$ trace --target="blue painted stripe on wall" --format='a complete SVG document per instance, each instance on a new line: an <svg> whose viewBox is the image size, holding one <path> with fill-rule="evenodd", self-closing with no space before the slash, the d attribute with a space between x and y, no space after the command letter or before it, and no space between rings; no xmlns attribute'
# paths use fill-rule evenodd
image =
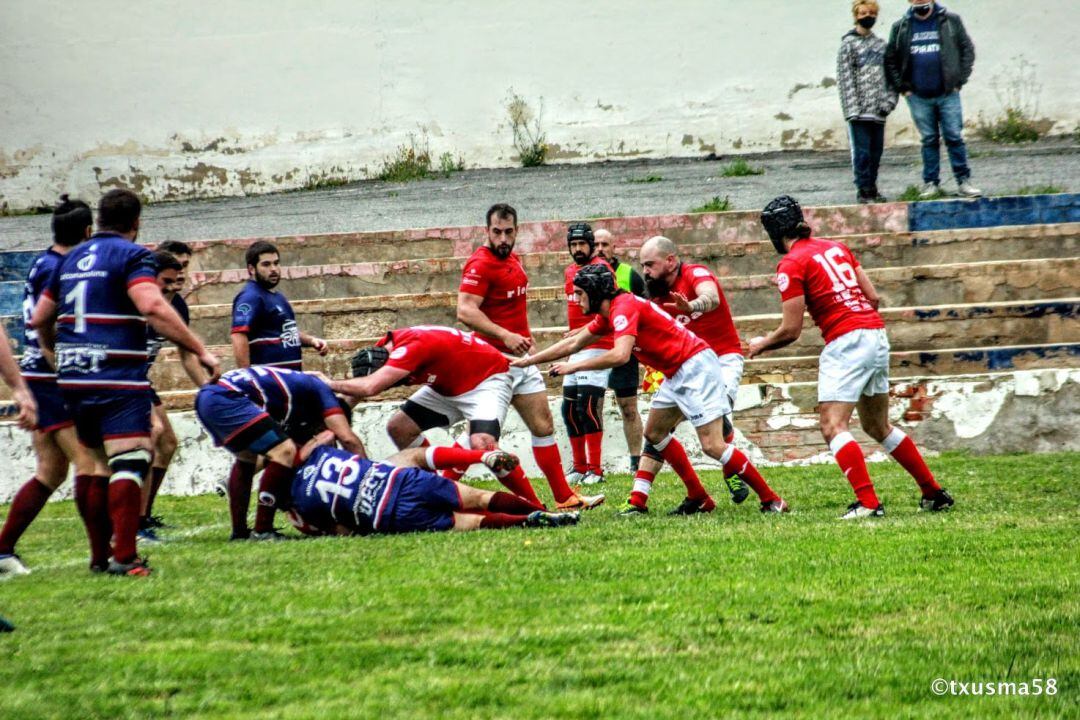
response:
<svg viewBox="0 0 1080 720"><path fill-rule="evenodd" d="M39 255L41 251L12 251L0 253L0 281L19 281L24 280L35 258Z"/></svg>
<svg viewBox="0 0 1080 720"><path fill-rule="evenodd" d="M10 282L0 282L0 315L21 315L22 297L24 285L23 281L14 281Z"/></svg>
<svg viewBox="0 0 1080 720"><path fill-rule="evenodd" d="M1019 225L1054 224L1080 221L1080 193L1067 193L1055 195L1042 195L922 202L911 203L909 207L909 226L911 231L924 231Z"/></svg>

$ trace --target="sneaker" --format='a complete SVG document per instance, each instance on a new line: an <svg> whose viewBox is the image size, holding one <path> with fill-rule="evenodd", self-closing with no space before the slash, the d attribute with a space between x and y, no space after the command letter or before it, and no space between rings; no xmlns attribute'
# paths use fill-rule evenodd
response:
<svg viewBox="0 0 1080 720"><path fill-rule="evenodd" d="M882 195L876 186L875 186L870 189L869 195L874 203L884 203L888 202L888 199Z"/></svg>
<svg viewBox="0 0 1080 720"><path fill-rule="evenodd" d="M840 519L845 520L884 517L885 513L882 504L875 508L867 508L857 501L850 505L845 513Z"/></svg>
<svg viewBox="0 0 1080 720"><path fill-rule="evenodd" d="M11 622L0 616L0 633L9 633L15 631L15 627Z"/></svg>
<svg viewBox="0 0 1080 720"><path fill-rule="evenodd" d="M228 489L227 484L223 481L217 480L219 481L215 481L213 488L215 493L220 497L227 498L228 494Z"/></svg>
<svg viewBox="0 0 1080 720"><path fill-rule="evenodd" d="M233 531L230 535L229 540L230 542L237 541L245 541L251 539L251 532L249 529L245 529L243 532L239 532Z"/></svg>
<svg viewBox="0 0 1080 720"><path fill-rule="evenodd" d="M118 575L132 577L145 577L150 575L152 571L148 564L146 559L137 557L131 563L120 563L111 558L106 572L111 575Z"/></svg>
<svg viewBox="0 0 1080 720"><path fill-rule="evenodd" d="M509 473L518 467L520 462L518 457L510 453L500 450L493 450L487 452L482 456L481 461L491 471L497 475Z"/></svg>
<svg viewBox="0 0 1080 720"><path fill-rule="evenodd" d="M947 510L954 505L954 500L948 492L942 488L937 491L932 497L927 498L925 497L920 500L919 508L921 511L936 512Z"/></svg>
<svg viewBox="0 0 1080 720"><path fill-rule="evenodd" d="M977 198L982 197L983 193L981 190L975 187L967 180L958 183L957 193L960 197L971 198Z"/></svg>
<svg viewBox="0 0 1080 720"><path fill-rule="evenodd" d="M7 579L17 576L27 575L31 573L31 570L25 566L17 554L12 553L0 555L0 580Z"/></svg>
<svg viewBox="0 0 1080 720"><path fill-rule="evenodd" d="M596 473L591 470L586 472L580 482L580 484L587 485L594 485L604 483L605 479L603 473Z"/></svg>
<svg viewBox="0 0 1080 720"><path fill-rule="evenodd" d="M649 514L649 508L635 505L627 501L620 508L615 517L635 517Z"/></svg>
<svg viewBox="0 0 1080 720"><path fill-rule="evenodd" d="M150 527L145 527L138 530L136 536L138 542L151 543L160 543L164 541L156 534L154 529Z"/></svg>
<svg viewBox="0 0 1080 720"><path fill-rule="evenodd" d="M710 497L701 500L688 498L687 496L677 508L667 514L671 516L684 516L708 513L712 512L716 508L714 500Z"/></svg>
<svg viewBox="0 0 1080 720"><path fill-rule="evenodd" d="M143 521L147 527L157 529L169 528L170 526L164 522L162 516L158 515L151 515L151 516L144 518Z"/></svg>
<svg viewBox="0 0 1080 720"><path fill-rule="evenodd" d="M857 193L857 197L856 199L858 204L870 204L874 203L874 197L869 191L865 191L861 189Z"/></svg>
<svg viewBox="0 0 1080 720"><path fill-rule="evenodd" d="M927 182L920 188L919 195L920 199L926 200L940 197L942 194L939 183L935 182Z"/></svg>
<svg viewBox="0 0 1080 720"><path fill-rule="evenodd" d="M782 499L772 501L762 502L760 510L763 514L774 513L780 514L790 512L788 504Z"/></svg>
<svg viewBox="0 0 1080 720"><path fill-rule="evenodd" d="M581 484L581 483L585 475L586 474L570 468L565 474L565 478L568 484L573 485Z"/></svg>
<svg viewBox="0 0 1080 720"><path fill-rule="evenodd" d="M560 511L571 510L579 511L592 509L604 503L606 499L605 494L589 495L583 495L576 493L563 502L557 503L556 509Z"/></svg>
<svg viewBox="0 0 1080 720"><path fill-rule="evenodd" d="M737 474L724 479L732 499L735 504L740 504L746 500L749 495L750 490L746 484Z"/></svg>
<svg viewBox="0 0 1080 720"><path fill-rule="evenodd" d="M542 511L534 511L527 516L525 527L557 527L575 525L580 521L580 512L569 512L553 513Z"/></svg>
<svg viewBox="0 0 1080 720"><path fill-rule="evenodd" d="M272 542L289 541L291 538L274 529L266 532L251 532L250 537L251 541L264 542Z"/></svg>

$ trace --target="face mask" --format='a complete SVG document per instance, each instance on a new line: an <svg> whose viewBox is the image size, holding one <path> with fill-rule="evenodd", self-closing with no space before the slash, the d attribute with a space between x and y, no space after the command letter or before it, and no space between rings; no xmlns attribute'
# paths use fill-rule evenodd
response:
<svg viewBox="0 0 1080 720"><path fill-rule="evenodd" d="M915 14L922 18L927 18L931 13L933 9L933 4L918 6L914 6L914 10Z"/></svg>
<svg viewBox="0 0 1080 720"><path fill-rule="evenodd" d="M857 24L866 29L871 29L875 24L877 18L872 16L867 16L857 20Z"/></svg>

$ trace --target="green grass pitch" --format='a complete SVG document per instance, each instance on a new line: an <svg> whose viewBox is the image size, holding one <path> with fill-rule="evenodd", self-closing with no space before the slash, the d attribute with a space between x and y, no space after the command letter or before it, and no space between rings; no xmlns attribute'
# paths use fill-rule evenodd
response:
<svg viewBox="0 0 1080 720"><path fill-rule="evenodd" d="M978 458L949 454L930 463L958 503L954 512L934 516L916 513L917 488L894 463L871 466L889 515L880 521L846 524L836 519L850 500L851 491L834 465L768 469L765 475L795 508L789 517L762 517L753 501L731 506L715 473L706 479L721 505L713 515L686 519L662 516L682 498L677 478L662 474L653 499L653 516L627 520L613 517L631 483L625 475L608 481L609 504L586 516L577 528L310 540L275 544L227 544L226 503L215 497L161 500L159 509L176 527L173 541L149 551L156 574L148 580L91 576L84 568L85 540L71 502L51 504L21 544L21 552L35 574L0 584L0 610L18 629L0 636L0 718L499 718L924 717L947 718L1079 717L1080 697L1080 454ZM963 682L1056 680L1055 696L934 696L930 683L938 678Z"/></svg>

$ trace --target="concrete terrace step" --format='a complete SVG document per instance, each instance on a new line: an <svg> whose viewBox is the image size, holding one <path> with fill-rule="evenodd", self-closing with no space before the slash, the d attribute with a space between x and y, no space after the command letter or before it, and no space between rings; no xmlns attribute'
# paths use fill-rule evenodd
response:
<svg viewBox="0 0 1080 720"><path fill-rule="evenodd" d="M894 233L842 237L868 269L996 260L1019 260L1080 256L1080 223L1055 226L1034 226L920 233ZM284 266L281 290L292 300L316 298L413 293L456 292L465 258L444 257L386 262L356 262L358 257L341 250L338 263ZM772 274L778 259L770 242L736 242L680 245L683 258L710 266L723 276ZM189 304L229 304L248 278L246 269L234 268L210 272L192 271ZM522 255L522 261L533 287L560 286L569 257L565 251ZM636 264L636 248L624 252L625 259Z"/></svg>

